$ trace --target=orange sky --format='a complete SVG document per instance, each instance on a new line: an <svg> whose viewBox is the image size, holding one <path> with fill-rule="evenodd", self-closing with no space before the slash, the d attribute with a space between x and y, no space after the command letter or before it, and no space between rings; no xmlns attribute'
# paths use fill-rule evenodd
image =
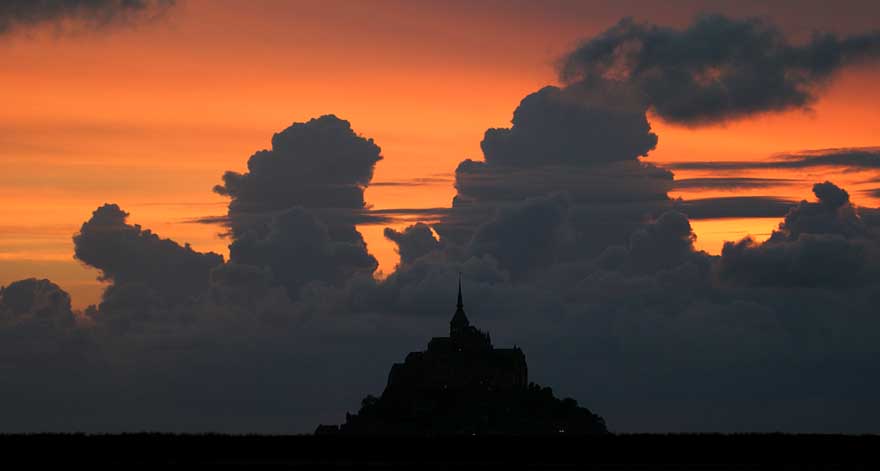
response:
<svg viewBox="0 0 880 471"><path fill-rule="evenodd" d="M626 13L666 24L685 24L701 5L684 1L673 13L659 5L645 9L566 2L522 4L515 2L438 2L430 9L422 2L273 2L187 1L175 7L164 17L135 28L59 34L48 27L0 37L0 101L0 247L0 285L28 276L49 277L71 293L77 308L98 301L101 289L96 272L73 261L71 236L98 205L113 201L132 214L129 221L197 249L226 253L227 241L217 236L221 227L185 222L199 216L224 214L226 200L210 191L225 170L243 170L250 154L268 146L272 134L296 122L331 112L350 121L357 132L376 139L385 157L377 166L374 181L392 181L449 175L463 158L481 158L479 143L487 127L507 126L519 99L544 85L556 83L554 62L580 39L602 31ZM842 73L811 112L787 112L709 128L690 129L651 119L660 143L646 161L752 160L804 149L875 146L880 132L880 69L865 67ZM454 190L450 182L422 186L371 186L365 199L376 208L449 206ZM817 25L841 31L868 29L872 20L855 8L830 10L812 1L781 25L797 37ZM848 189L857 204L877 206L880 202L858 193L868 175L812 170L782 172L784 177L803 179L805 184L743 193L808 198L812 181L829 178ZM764 237L779 219L693 221L700 247L716 253L723 242L750 233ZM394 269L394 248L382 238L380 225L360 228L385 274ZM773 16L775 12L756 1L720 9ZM691 192L672 193L685 198L726 195ZM695 172L677 172L677 177L702 176Z"/></svg>

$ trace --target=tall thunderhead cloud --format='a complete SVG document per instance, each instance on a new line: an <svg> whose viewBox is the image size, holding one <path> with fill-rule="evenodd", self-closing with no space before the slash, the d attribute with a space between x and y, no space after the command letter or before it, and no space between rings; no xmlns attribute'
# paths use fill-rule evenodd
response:
<svg viewBox="0 0 880 471"><path fill-rule="evenodd" d="M520 166L534 166L538 164L575 164L632 160L646 154L657 145L657 135L651 132L643 108L629 106L622 96L616 103L606 96L604 100L589 99L577 90L548 86L524 98L514 113L511 128L495 128L487 130L481 145L486 161L493 164Z"/></svg>
<svg viewBox="0 0 880 471"><path fill-rule="evenodd" d="M266 234L250 231L237 238L230 246L230 257L233 262L259 267L269 267L275 280L287 288L291 298L295 298L300 287L312 281L319 281L331 284L341 284L356 273L372 273L377 267L377 260L368 253L361 235L350 225L346 234L342 234L339 227L332 234L327 226L305 208L295 207L274 217Z"/></svg>
<svg viewBox="0 0 880 471"><path fill-rule="evenodd" d="M359 136L353 131L349 122L328 114L304 123L296 123L272 137L272 149L257 151L248 161L248 172L240 173L230 171L223 174L223 184L215 186L214 191L230 198L228 215L234 241L230 246L231 262L258 267L268 267L274 279L286 288L291 297L296 297L300 287L311 281L320 281L333 284L340 283L355 273L373 273L378 263L368 252L362 237L353 224L366 205L362 194L372 178L375 164L381 159L380 148L370 139Z"/></svg>
<svg viewBox="0 0 880 471"><path fill-rule="evenodd" d="M214 253L198 253L187 245L182 246L171 240L162 238L137 224L132 225L127 223L128 214L114 204L105 204L94 211L92 217L82 225L79 233L73 237L75 253L75 258L102 271L102 278L115 283L104 295L106 301L109 295L118 295L126 285L147 288L153 301L178 302L197 296L208 288L210 270L223 262L222 256Z"/></svg>
<svg viewBox="0 0 880 471"><path fill-rule="evenodd" d="M3 0L0 4L0 36L19 27L28 27L46 23L61 23L67 21L76 21L92 27L100 27L114 23L130 21L141 17L158 14L174 4L176 0Z"/></svg>
<svg viewBox="0 0 880 471"><path fill-rule="evenodd" d="M349 122L332 115L326 115L303 123L297 123L272 136L272 149L258 151L248 159L248 172L242 173L228 171L223 176L223 184L214 187L214 192L231 198L228 210L233 233L238 236L247 226L295 206L321 210L331 209L358 210L365 208L363 191L372 178L375 164L381 159L380 148L370 139L359 136L352 130Z"/></svg>
<svg viewBox="0 0 880 471"><path fill-rule="evenodd" d="M630 86L657 114L668 121L691 125L740 118L756 113L807 107L815 101L819 91L842 67L880 57L880 32L842 37L828 33L817 33L805 44L793 45L775 25L761 19L733 19L720 15L705 15L697 18L693 24L683 30L625 20L584 43L563 60L560 76L568 83L602 80Z"/></svg>
<svg viewBox="0 0 880 471"><path fill-rule="evenodd" d="M784 220L765 243L759 244L750 238L735 242L726 242L718 266L721 277L730 281L761 286L777 285L811 287L827 285L835 286L865 283L875 283L880 272L880 238L864 223L855 207L850 203L848 192L828 181L812 186L818 202L803 201L789 211Z"/></svg>
<svg viewBox="0 0 880 471"><path fill-rule="evenodd" d="M658 139L646 117L646 109L628 89L609 82L598 82L590 86L578 84L562 88L549 86L525 97L514 111L511 128L488 128L481 144L485 161L464 160L456 170L456 194L451 214L437 226L437 231L444 239L463 246L469 245L469 252L477 256L481 250L504 259L508 249L524 241L514 242L512 233L496 228L507 226L496 217L507 220L522 211L538 211L550 221L565 222L564 239L583 254L596 254L609 244L623 239L650 214L659 213L668 202L667 192L671 187L672 173L639 160L656 147ZM515 264L507 266L522 275L543 264ZM561 210L554 204L532 206L536 201L568 201ZM526 233L531 234L548 228L531 226ZM558 193L566 193L566 198L546 198ZM468 242L479 233L479 240ZM576 256L569 252L564 257Z"/></svg>

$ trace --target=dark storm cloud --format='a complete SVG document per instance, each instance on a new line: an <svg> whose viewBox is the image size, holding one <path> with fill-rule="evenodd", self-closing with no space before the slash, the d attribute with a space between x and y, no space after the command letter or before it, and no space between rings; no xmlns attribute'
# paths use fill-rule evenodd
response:
<svg viewBox="0 0 880 471"><path fill-rule="evenodd" d="M0 391L7 391L22 385L37 387L29 378L47 374L42 384L50 385L64 376L53 377L54 373L64 369L70 359L74 359L82 355L83 347L80 341L81 332L71 307L70 295L57 285L46 279L31 278L13 282L4 287L0 286L0 372ZM7 405L14 404L13 408L22 408L22 401L32 396L20 395L17 401L10 397ZM0 406L0 410L6 417L9 407ZM23 407L33 412L30 407Z"/></svg>
<svg viewBox="0 0 880 471"><path fill-rule="evenodd" d="M500 166L485 162L466 160L460 163L456 171L456 181L457 197L463 201L498 202L520 201L527 198L541 196L564 190L577 202L599 203L666 200L668 191L674 186L672 172L642 162L634 161L612 162L589 166L534 165L528 168Z"/></svg>
<svg viewBox="0 0 880 471"><path fill-rule="evenodd" d="M561 67L561 76L568 83L606 80L630 87L661 117L671 122L693 125L736 119L759 113L809 107L817 98L820 90L842 67L880 58L880 32L840 37L831 33L815 33L809 42L800 45L792 44L774 24L762 19L734 19L719 15L701 15L687 28L677 29L623 19L615 26L583 43L565 58Z"/></svg>
<svg viewBox="0 0 880 471"><path fill-rule="evenodd" d="M771 237L770 242L795 241L803 234L828 234L839 235L848 239L868 236L868 230L863 223L857 211L850 202L848 192L830 182L826 182L813 185L813 192L818 199L817 203L802 201L789 211L780 227Z"/></svg>
<svg viewBox="0 0 880 471"><path fill-rule="evenodd" d="M226 220L231 227L231 261L222 265L216 255L196 253L126 222L126 214L113 205L100 208L76 238L77 257L103 270L112 282L99 309L64 327L8 320L37 318L44 304L26 294L55 292L52 286L26 281L8 304L0 298L0 426L1 430L311 432L316 424L339 422L364 394L381 392L390 365L445 331L454 308L456 281L462 274L466 308L472 323L490 331L497 346L520 345L528 356L530 376L602 413L614 431L874 431L880 419L875 360L880 351L877 239L863 215L853 209L844 190L827 183L816 186L817 202L794 203L768 197L670 201L673 173L638 160L657 145L640 98L629 85L588 76L564 88L545 88L523 100L509 129L489 129L483 142L485 162L463 161L456 170L456 196L450 209L365 211L363 192L381 155L372 140L356 135L347 121L330 116L291 126L274 137L272 148L252 155L245 173L228 172L216 191L231 198ZM731 244L720 258L696 250L689 217L782 215L787 217L768 242L741 241ZM417 216L437 220L385 234L399 245L401 264L385 280L374 279L375 261L353 224ZM748 115L758 103L744 108L716 110L712 119ZM61 315L69 311L61 295L54 295ZM169 295L188 298L188 303L163 302Z"/></svg>
<svg viewBox="0 0 880 471"><path fill-rule="evenodd" d="M298 290L308 282L316 281L339 285L358 272L370 274L378 267L375 258L369 254L361 235L351 226L340 226L332 231L308 210L296 206L276 216L270 222L268 231L264 236L257 231L249 231L239 234L230 246L230 260L236 263L269 268L275 280L285 286L292 298L298 297Z"/></svg>
<svg viewBox="0 0 880 471"><path fill-rule="evenodd" d="M273 214L295 206L307 208L335 208L362 209L365 205L362 192L372 178L374 166L381 158L380 149L372 140L358 136L352 129L349 122L332 115L327 115L302 123L295 123L272 137L272 149L259 151L249 158L247 173L227 172L223 176L223 184L215 186L214 191L230 198L229 213L234 231L239 230L239 224L248 225L251 219Z"/></svg>
<svg viewBox="0 0 880 471"><path fill-rule="evenodd" d="M632 271L653 273L660 269L672 267L681 264L683 260L694 252L694 242L696 238L693 232L688 219L684 214L676 212L666 212L656 220L635 231L629 238L629 263Z"/></svg>
<svg viewBox="0 0 880 471"><path fill-rule="evenodd" d="M670 211L662 214L655 220L643 225L633 232L625 246L611 246L604 250L596 260L597 266L603 270L631 275L640 274L650 274L681 265L689 260L698 261L704 269L708 269L708 261L704 254L695 252L694 247L695 236L686 215L675 211Z"/></svg>
<svg viewBox="0 0 880 471"><path fill-rule="evenodd" d="M657 145L657 135L652 133L643 109L626 107L624 103L609 102L580 96L576 90L546 87L524 98L513 114L512 128L488 129L481 144L486 162L491 164L517 166L533 166L541 164L569 164L576 165L623 160L632 160L645 155Z"/></svg>
<svg viewBox="0 0 880 471"><path fill-rule="evenodd" d="M645 114L645 108L624 89L608 83L599 83L594 88L580 84L564 88L546 87L524 98L514 112L510 128L488 129L481 144L485 160L481 162L468 159L460 163L455 172L456 195L450 212L434 226L444 241L463 247L469 245L477 227L496 216L496 212L517 209L525 200L546 201L551 195L564 192L570 201L565 218L570 221L578 253L599 253L609 242L623 239L647 216L660 214L668 202L667 192L671 189L673 176L670 172L639 160L657 145L657 137L651 130ZM492 232L483 232L478 247L504 247L506 242L500 239L493 241L486 239ZM518 276L527 276L521 269L528 267L538 268L540 264L527 263L517 267Z"/></svg>
<svg viewBox="0 0 880 471"><path fill-rule="evenodd" d="M491 330L494 339L510 339L525 348L534 377L578 398L595 410L606 412L613 430L647 431L871 430L880 413L868 391L880 391L880 382L857 387L877 352L876 285L877 243L866 235L847 240L841 233L853 223L843 191L826 183L817 186L818 203L800 203L772 197L714 198L690 201L670 200L666 194L674 185L671 172L638 161L639 153L596 137L597 149L608 149L610 157L588 152L591 143L576 136L579 113L553 115L560 108L534 106L531 111L549 110L545 121L515 121L511 129L490 131L503 145L489 141L489 150L502 153L480 162L464 160L456 170L456 195L451 209L434 225L443 248L408 257L383 283L354 277L345 288L345 311L397 313L401 316L449 316L456 274L462 271L466 290L465 303L472 321ZM743 263L697 251L688 218L777 217L790 215L779 231L800 234L795 242L737 242L749 250ZM602 100L608 83L597 79L574 83L559 93L587 109L639 110L629 94L618 90ZM859 149L780 156L772 164L781 168L871 160ZM692 187L734 188L775 186L784 182L725 178L689 182ZM541 127L556 120L564 139ZM618 131L625 133L638 129L632 120ZM807 417L802 410L819 407L824 412ZM829 256L838 258L823 270L821 260ZM767 275L775 280L764 285L755 281Z"/></svg>
<svg viewBox="0 0 880 471"><path fill-rule="evenodd" d="M385 216L369 214L365 209L363 190L371 181L375 164L381 159L380 148L370 139L356 135L349 122L332 115L327 115L302 123L295 123L272 137L272 150L261 150L249 158L247 173L227 172L223 175L224 184L215 186L214 191L230 198L227 220L231 228L230 262L268 268L274 281L285 287L291 298L297 298L302 287L312 280L337 285L356 273L372 273L378 265L354 225L365 222L378 223L385 220Z"/></svg>
<svg viewBox="0 0 880 471"><path fill-rule="evenodd" d="M805 234L792 241L757 244L751 239L725 243L719 268L724 280L744 282L757 287L786 286L799 286L811 288L830 287L850 287L857 281L869 275L877 275L876 267L872 266L872 257L876 262L876 255L865 241L851 241L838 234Z"/></svg>
<svg viewBox="0 0 880 471"><path fill-rule="evenodd" d="M513 277L520 279L537 269L552 265L566 259L575 241L575 235L569 221L569 207L571 203L565 195L557 195L528 199L517 205L500 209L495 216L477 227L467 247L468 253L475 256L489 255L499 263L500 268L509 272Z"/></svg>
<svg viewBox="0 0 880 471"><path fill-rule="evenodd" d="M176 0L4 0L0 5L0 36L17 28L33 26L46 23L57 23L70 20L80 21L90 26L99 27L119 22L126 22L144 15L155 15L174 5Z"/></svg>
<svg viewBox="0 0 880 471"><path fill-rule="evenodd" d="M135 285L147 293L137 300L148 300L152 303L179 302L197 295L208 288L208 271L223 262L222 256L214 253L200 253L193 250L188 245L182 246L169 239L162 239L148 229L142 229L140 225L127 223L128 214L114 204L105 204L94 211L91 218L82 225L79 233L73 237L75 258L102 271L102 279L112 281L118 287L105 293L105 301L110 301L109 295L119 293L118 285Z"/></svg>
<svg viewBox="0 0 880 471"><path fill-rule="evenodd" d="M675 189L707 189L730 190L768 188L796 184L801 182L801 180L795 179L767 178L723 177L712 177L708 178L697 178L675 179L673 185Z"/></svg>
<svg viewBox="0 0 880 471"><path fill-rule="evenodd" d="M409 263L439 248L439 242L434 235L429 226L423 223L418 223L405 228L403 231L397 231L391 228L385 228L384 236L397 244L401 264Z"/></svg>
<svg viewBox="0 0 880 471"><path fill-rule="evenodd" d="M755 196L753 197L721 197L681 200L676 202L676 208L687 215L691 219L741 218L756 217L780 217L786 214L795 201L775 197Z"/></svg>
<svg viewBox="0 0 880 471"><path fill-rule="evenodd" d="M673 170L694 170L727 171L771 169L799 169L817 167L838 167L869 170L880 168L880 150L873 148L854 148L850 149L830 149L807 151L795 154L785 154L777 156L773 160L763 161L711 161L689 162L675 162L661 165L665 168Z"/></svg>
<svg viewBox="0 0 880 471"><path fill-rule="evenodd" d="M0 344L0 404L18 404L4 409L3 430L48 430L123 431L127 430L309 432L315 424L339 421L365 393L381 391L389 365L444 330L454 308L457 273L463 273L466 308L473 323L490 331L497 345L519 344L528 356L531 377L604 413L615 431L871 431L880 413L873 404L880 385L864 374L876 352L878 323L874 314L877 298L864 275L857 284L845 285L848 257L829 265L827 275L813 277L810 289L796 282L756 287L724 277L733 287L717 284L711 272L718 258L694 251L692 230L685 215L671 211L649 221L595 259L562 260L568 245L564 196L528 200L487 220L470 252L448 247L408 250L405 262L383 282L362 273L353 275L341 286L310 283L293 303L275 284L274 268L231 263L213 269L209 295L186 307L154 307L128 329L114 329L109 306L91 323L66 329L0 324L0 338L19 341ZM848 221L839 189L821 184L817 205L829 221ZM785 223L802 231L837 231L848 225L806 223L818 217L802 212ZM550 266L517 259L515 249L532 243L550 255ZM320 225L294 220L289 226L297 240L328 241L301 228ZM422 227L401 233L426 241L429 231ZM804 415L802 410L822 404L822 415ZM18 396L43 404L40 408L21 406ZM298 253L292 263L310 259ZM809 267L807 256L795 266ZM529 279L516 281L520 273L529 273ZM310 217L304 209L293 219ZM280 244L282 258L290 243Z"/></svg>
<svg viewBox="0 0 880 471"><path fill-rule="evenodd" d="M779 227L764 244L758 244L748 238L736 243L727 242L723 249L718 271L727 279L743 281L762 286L785 285L813 286L832 285L851 285L857 281L869 281L875 283L880 272L878 239L864 223L856 210L850 202L848 192L829 182L815 184L812 189L819 202L802 201L788 212Z"/></svg>
<svg viewBox="0 0 880 471"><path fill-rule="evenodd" d="M32 319L72 325L73 321L70 296L57 285L46 279L39 280L32 278L14 282L5 287L0 287L0 317L1 321L18 320L29 315Z"/></svg>

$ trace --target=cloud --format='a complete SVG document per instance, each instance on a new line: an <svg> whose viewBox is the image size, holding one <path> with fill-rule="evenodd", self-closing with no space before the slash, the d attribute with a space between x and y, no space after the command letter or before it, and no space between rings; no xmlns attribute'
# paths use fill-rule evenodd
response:
<svg viewBox="0 0 880 471"><path fill-rule="evenodd" d="M869 282L876 283L880 270L880 241L862 221L856 209L850 204L848 192L829 182L814 184L813 191L819 201L815 203L803 201L790 210L779 227L764 244L758 244L748 238L738 242L725 242L719 265L719 272L725 279L748 283L757 286L791 285L811 287L826 286L851 286L855 283Z"/></svg>
<svg viewBox="0 0 880 471"><path fill-rule="evenodd" d="M429 226L423 223L417 223L407 227L402 231L397 231L391 228L385 228L384 232L384 236L397 244L401 263L406 264L424 256L440 247L439 241L437 240Z"/></svg>
<svg viewBox="0 0 880 471"><path fill-rule="evenodd" d="M507 219L523 209L524 201L552 201L551 195L565 193L569 203L564 216L553 220L566 220L570 227L572 256L596 255L605 247L624 238L648 217L658 215L671 205L667 193L672 188L672 173L639 160L657 145L657 137L651 130L643 107L623 89L602 83L598 89L578 85L564 88L546 87L525 97L514 112L510 128L488 129L481 144L485 161L463 160L455 171L456 194L451 210L433 226L445 242L462 247L470 245L472 250L495 247L503 265L512 269L514 261L502 255L507 242L498 238L491 240L489 226L483 227L479 240L473 239L478 228L490 219L500 223L501 211ZM540 269L541 263L517 263L516 276L530 276L522 270L528 267ZM504 236L513 239L513 232Z"/></svg>
<svg viewBox="0 0 880 471"><path fill-rule="evenodd" d="M258 151L248 159L248 171L244 173L229 171L223 175L223 184L214 187L214 191L230 198L229 215L234 233L269 219L274 214L296 206L312 209L336 208L361 210L365 207L363 191L372 178L374 166L381 158L380 149L372 140L358 136L352 129L349 122L327 114L304 123L295 123L272 137L272 149Z"/></svg>
<svg viewBox="0 0 880 471"><path fill-rule="evenodd" d="M803 234L830 234L839 235L849 239L868 236L868 230L862 222L857 211L850 202L848 192L830 182L826 182L813 185L813 192L818 199L817 203L802 201L790 210L777 230L772 235L770 241L795 241Z"/></svg>
<svg viewBox="0 0 880 471"><path fill-rule="evenodd" d="M799 286L813 288L832 286L846 287L865 276L870 250L862 241L850 241L840 235L828 234L805 234L795 240L779 243L771 243L760 245L748 239L737 242L726 242L722 252L722 261L719 267L720 272L726 280L744 282L754 286Z"/></svg>
<svg viewBox="0 0 880 471"><path fill-rule="evenodd" d="M393 181L371 182L370 186L381 186L404 187L418 187L440 185L451 183L453 181L451 178L443 177L424 177L422 178L416 178Z"/></svg>
<svg viewBox="0 0 880 471"><path fill-rule="evenodd" d="M786 154L778 155L775 159L766 161L708 161L663 163L663 167L673 170L699 170L724 171L775 169L797 169L817 167L841 167L857 169L873 169L880 168L880 150L873 148L848 148L846 149L827 149L806 151L795 154Z"/></svg>
<svg viewBox="0 0 880 471"><path fill-rule="evenodd" d="M75 258L102 271L101 279L113 282L114 286L105 293L105 302L110 301L119 293L119 286L136 285L149 291L148 295L141 296L136 301L162 304L183 302L208 289L208 274L213 267L223 263L223 257L214 253L198 253L187 244L182 246L171 240L162 238L137 224L132 225L127 223L128 214L114 204L105 204L94 211L91 218L82 225L79 232L73 237Z"/></svg>
<svg viewBox="0 0 880 471"><path fill-rule="evenodd" d="M630 237L628 249L630 269L632 271L653 273L660 269L667 268L681 264L684 259L694 252L694 242L696 238L693 232L688 219L684 214L672 211L662 214L657 220L647 224L633 233Z"/></svg>
<svg viewBox="0 0 880 471"><path fill-rule="evenodd" d="M743 218L758 217L783 217L796 202L785 198L757 196L752 197L746 196L735 196L733 197L725 197L703 198L676 201L675 207L691 219Z"/></svg>
<svg viewBox="0 0 880 471"><path fill-rule="evenodd" d="M457 273L463 272L466 308L473 323L491 332L496 345L519 344L528 356L531 377L605 415L615 431L867 431L880 415L873 405L880 384L864 374L877 350L876 277L849 275L851 255L827 264L825 275L757 285L719 271L720 259L694 250L691 226L683 214L668 211L640 226L629 237L594 258L565 259L570 201L561 195L526 200L485 221L470 247L420 245L432 237L426 226L395 233L402 245L405 262L383 282L362 272L348 276L342 284L306 283L293 301L276 285L273 261L257 260L257 266L231 262L212 269L208 293L189 305L153 306L119 330L110 310L126 310L107 302L93 323L74 324L66 329L0 324L0 339L26 339L26 345L2 343L0 349L0 403L20 405L4 409L3 430L55 430L116 431L135 430L261 432L309 432L318 423L339 421L365 393L381 391L390 364L445 330L454 307ZM292 211L286 236L307 242L329 243L316 217L301 209ZM816 205L831 222L848 220L839 189L820 184ZM798 226L801 240L823 236L803 231L841 231L845 224L807 224L802 212L784 223L791 234ZM283 243L262 253L282 260L281 266L309 262L306 254L283 252L296 244ZM820 257L794 257L801 265L774 259L767 264L815 270L823 256L842 253L823 250ZM536 266L514 254L523 244L533 244L551 256ZM128 283L118 288L134 291L125 300L148 292L141 283ZM22 407L14 398L27 397L44 407ZM822 403L823 415L803 414Z"/></svg>
<svg viewBox="0 0 880 471"><path fill-rule="evenodd" d="M316 281L339 285L354 275L360 273L371 274L378 266L376 259L368 253L361 235L351 226L341 226L332 231L310 212L296 206L272 218L268 231L264 235L256 231L249 231L238 235L230 246L230 260L236 263L269 268L274 280L286 287L290 296L296 299L299 289L306 283Z"/></svg>
<svg viewBox="0 0 880 471"><path fill-rule="evenodd" d="M635 161L612 162L583 166L542 165L538 162L528 168L500 166L485 162L472 161L468 159L460 163L456 171L457 203L475 202L497 204L551 194L563 190L569 193L573 200L582 203L647 202L668 200L667 192L672 189L673 177L671 172L646 163Z"/></svg>
<svg viewBox="0 0 880 471"><path fill-rule="evenodd" d="M6 34L19 28L25 28L48 23L59 24L66 21L76 21L95 28L118 23L125 23L147 16L157 15L175 4L176 0L4 0L0 5L0 35Z"/></svg>
<svg viewBox="0 0 880 471"><path fill-rule="evenodd" d="M229 197L230 261L194 251L127 222L127 214L114 204L99 207L74 238L76 256L112 281L99 308L74 316L63 292L49 282L21 281L0 293L0 405L2 430L309 432L316 424L338 422L367 393L381 392L391 364L446 330L455 305L455 282L462 273L467 313L474 324L490 331L496 346L520 345L528 356L531 377L603 414L614 431L873 431L880 416L876 401L880 386L873 373L880 340L877 239L867 211L853 209L844 190L826 182L814 187L818 202L793 202L770 198L718 198L688 201L669 199L673 173L640 160L657 142L645 116L646 105L630 84L586 77L563 88L545 88L523 99L509 128L486 131L483 162L464 160L455 171L456 196L450 208L369 211L363 193L382 154L373 140L357 135L348 122L331 115L295 124L274 136L271 149L253 154L244 173L227 172L215 191ZM732 241L720 257L697 251L689 218L786 214L768 242ZM354 224L400 217L426 218L423 223L384 233L397 244L402 263L384 281L373 278L376 262ZM703 119L745 116L761 103L703 113ZM762 182L729 179L692 183L698 185L758 185ZM33 323L42 311L73 322ZM746 34L758 27L745 21Z"/></svg>
<svg viewBox="0 0 880 471"><path fill-rule="evenodd" d="M39 279L31 278L14 282L5 287L0 287L0 318L7 320L19 320L29 316L36 320L55 322L72 325L74 320L71 308L71 300L69 295L57 285L46 279Z"/></svg>
<svg viewBox="0 0 880 471"><path fill-rule="evenodd" d="M295 123L286 129L273 135L271 150L258 151L248 159L248 173L228 172L223 175L223 184L215 186L214 191L230 198L227 220L231 228L230 262L268 268L275 282L285 287L290 298L298 298L300 289L309 282L315 281L338 285L353 275L361 273L371 274L378 265L354 224L386 219L366 212L363 192L372 179L375 164L381 159L380 149L373 140L355 134L349 122L332 115L327 115L302 123Z"/></svg>
<svg viewBox="0 0 880 471"><path fill-rule="evenodd" d="M880 32L840 37L831 33L815 33L809 42L800 45L792 44L774 24L758 18L734 19L716 14L698 16L687 28L678 29L637 22L628 18L582 44L563 59L560 74L566 83L608 81L629 87L658 115L669 122L696 125L742 118L758 113L782 111L808 107L817 100L820 91L843 67L880 58Z"/></svg>
<svg viewBox="0 0 880 471"><path fill-rule="evenodd" d="M549 266L570 257L575 241L575 235L569 221L569 202L564 194L556 194L551 196L528 199L514 206L503 208L496 212L495 216L477 227L467 247L467 253L476 257L488 255L498 262L500 268L508 272L516 279L520 279L537 269Z"/></svg>
<svg viewBox="0 0 880 471"><path fill-rule="evenodd" d="M617 102L602 101L580 96L577 90L548 86L524 98L514 113L511 128L495 128L487 130L481 145L487 163L500 165L523 166L534 166L540 164L572 164L576 165L623 160L634 160L655 148L657 143L657 135L652 133L643 109L626 107Z"/></svg>
<svg viewBox="0 0 880 471"><path fill-rule="evenodd" d="M750 189L769 188L790 185L799 183L802 181L797 179L779 178L714 177L696 178L674 179L674 188L678 190L685 189L691 190L695 189L704 190L709 189L728 190L733 191L743 189Z"/></svg>

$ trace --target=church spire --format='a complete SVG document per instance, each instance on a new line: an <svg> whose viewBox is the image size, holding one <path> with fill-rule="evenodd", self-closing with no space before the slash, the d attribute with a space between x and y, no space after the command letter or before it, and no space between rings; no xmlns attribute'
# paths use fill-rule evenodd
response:
<svg viewBox="0 0 880 471"><path fill-rule="evenodd" d="M463 310L462 290L461 287L461 273L459 272L458 286L458 290L457 309L459 310Z"/></svg>
<svg viewBox="0 0 880 471"><path fill-rule="evenodd" d="M463 306L461 283L461 275L459 272L458 298L456 311L450 323L450 335L454 337L463 332L468 328L470 324L464 311Z"/></svg>

